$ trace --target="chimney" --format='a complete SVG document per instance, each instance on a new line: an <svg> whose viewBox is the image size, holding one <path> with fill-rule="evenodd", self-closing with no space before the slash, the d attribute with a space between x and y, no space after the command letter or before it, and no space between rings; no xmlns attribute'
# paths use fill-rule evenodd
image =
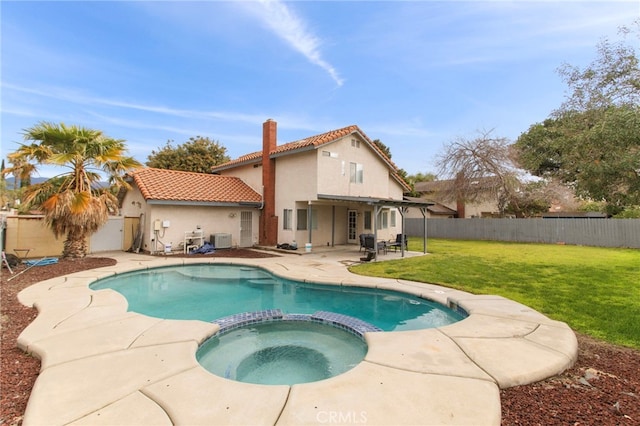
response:
<svg viewBox="0 0 640 426"><path fill-rule="evenodd" d="M270 153L276 149L277 145L277 123L269 118L263 125L262 173L263 199L264 204L262 213L260 217L259 244L266 246L273 246L277 244L277 233L278 219L275 213L275 180L276 166L275 159L270 159Z"/></svg>
<svg viewBox="0 0 640 426"><path fill-rule="evenodd" d="M457 200L456 206L457 214L457 218L466 218L465 203L463 199L459 198Z"/></svg>
<svg viewBox="0 0 640 426"><path fill-rule="evenodd" d="M454 188L456 196L456 202L457 218L466 218L466 210L465 212L466 203L465 201L466 195L462 189L467 187L465 183L466 177L463 172L458 172L455 179Z"/></svg>
<svg viewBox="0 0 640 426"><path fill-rule="evenodd" d="M263 166L264 164L264 160L269 158L268 157L269 152L275 150L277 145L277 124L273 119L269 119L263 123Z"/></svg>

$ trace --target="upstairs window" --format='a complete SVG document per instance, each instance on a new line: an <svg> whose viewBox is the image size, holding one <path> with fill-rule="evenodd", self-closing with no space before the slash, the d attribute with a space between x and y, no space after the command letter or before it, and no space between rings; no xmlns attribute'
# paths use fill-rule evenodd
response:
<svg viewBox="0 0 640 426"><path fill-rule="evenodd" d="M358 163L350 163L350 183L363 183L363 165Z"/></svg>

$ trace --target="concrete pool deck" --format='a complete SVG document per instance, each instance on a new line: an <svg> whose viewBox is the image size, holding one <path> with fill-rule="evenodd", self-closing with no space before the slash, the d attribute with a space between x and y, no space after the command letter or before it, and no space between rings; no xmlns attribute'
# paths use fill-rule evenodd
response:
<svg viewBox="0 0 640 426"><path fill-rule="evenodd" d="M117 259L116 265L45 280L23 290L18 296L22 304L38 308L38 316L18 337L18 347L42 360L41 371L31 393L23 425L63 424L88 425L275 425L332 424L407 425L499 425L501 416L499 389L538 381L557 374L574 364L577 357L577 339L567 324L555 321L523 305L499 296L475 295L430 284L355 275L347 271L346 266L359 256L354 250L315 250L311 253L257 259L156 257L115 251L100 255ZM132 270L191 263L222 263L260 266L279 276L309 282L373 287L403 291L450 306L455 304L470 313L467 319L444 327L414 331L366 333L369 349L364 361L343 375L317 382L294 385L254 385L227 380L211 374L199 365L194 354L199 344L218 331L217 325L200 321L164 320L128 312L125 298L113 290L91 291L88 286L94 280Z"/></svg>

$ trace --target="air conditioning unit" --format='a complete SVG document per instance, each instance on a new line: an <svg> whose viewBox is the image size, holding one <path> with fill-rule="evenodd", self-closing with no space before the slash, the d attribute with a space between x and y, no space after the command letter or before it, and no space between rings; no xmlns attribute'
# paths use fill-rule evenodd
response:
<svg viewBox="0 0 640 426"><path fill-rule="evenodd" d="M223 233L217 233L211 235L210 239L216 249L223 249L232 247L232 235Z"/></svg>

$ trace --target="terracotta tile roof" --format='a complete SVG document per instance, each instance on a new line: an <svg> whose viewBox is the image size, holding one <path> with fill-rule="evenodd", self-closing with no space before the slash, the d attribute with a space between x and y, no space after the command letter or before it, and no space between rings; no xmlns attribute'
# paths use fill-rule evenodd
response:
<svg viewBox="0 0 640 426"><path fill-rule="evenodd" d="M414 185L414 191L424 193L427 192L438 192L452 189L454 185L454 180L438 180L434 181L430 181L416 182Z"/></svg>
<svg viewBox="0 0 640 426"><path fill-rule="evenodd" d="M337 140L345 136L355 133L360 133L366 141L372 144L372 142L356 125L352 125L343 128L334 130L310 137L278 146L275 148L277 149L270 154L279 154L285 152L293 151L310 146L317 147Z"/></svg>
<svg viewBox="0 0 640 426"><path fill-rule="evenodd" d="M380 156L390 167L393 175L408 189L410 189L403 180L397 173L398 168L373 142L357 125L351 125L339 129L333 130L320 134L299 140L279 145L274 150L270 152L270 156L277 156L289 153L293 153L307 149L316 149L321 146L335 141L351 134L358 133ZM259 163L262 158L262 151L257 151L242 156L235 159L212 168L212 171L222 170L245 164Z"/></svg>
<svg viewBox="0 0 640 426"><path fill-rule="evenodd" d="M404 196L405 200L410 201L419 202L423 202L432 203L427 208L428 211L435 215L456 215L457 211L453 210L446 206L435 201L427 199L420 197L414 197Z"/></svg>
<svg viewBox="0 0 640 426"><path fill-rule="evenodd" d="M144 168L133 171L130 175L146 200L184 201L193 202L246 203L261 203L261 196L239 178L227 176L151 168Z"/></svg>
<svg viewBox="0 0 640 426"><path fill-rule="evenodd" d="M359 133L387 162L391 163L387 156L381 151L377 147L356 125L352 125L339 129L333 130L317 135L306 138L296 141L278 145L275 150L270 152L270 156L278 155L283 153L292 152L311 147L316 148L323 145L337 140L348 135L355 133ZM235 159L212 168L214 170L240 164L258 162L262 159L262 151L257 151L242 156Z"/></svg>
<svg viewBox="0 0 640 426"><path fill-rule="evenodd" d="M427 208L432 214L437 215L457 215L457 211L439 203L434 202L434 205Z"/></svg>

